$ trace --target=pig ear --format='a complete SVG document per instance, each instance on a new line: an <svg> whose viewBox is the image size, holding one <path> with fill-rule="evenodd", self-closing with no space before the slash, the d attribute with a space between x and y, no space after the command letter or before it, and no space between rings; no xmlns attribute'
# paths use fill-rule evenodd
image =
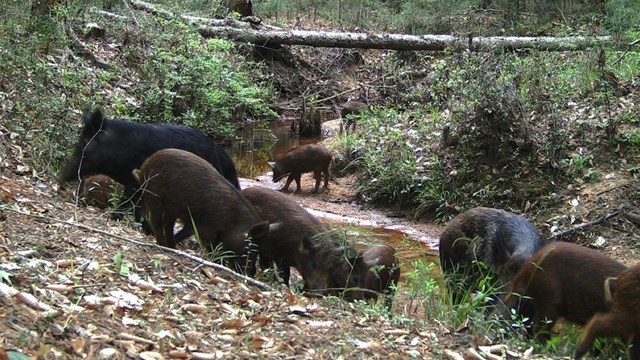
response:
<svg viewBox="0 0 640 360"><path fill-rule="evenodd" d="M358 252L358 253L351 256L348 259L349 264L353 267L355 267L362 263L364 263L364 258L362 253L360 252Z"/></svg>
<svg viewBox="0 0 640 360"><path fill-rule="evenodd" d="M256 224L250 228L247 234L250 238L251 237L254 241L267 234L270 229L270 226L268 222L262 222L257 224Z"/></svg>
<svg viewBox="0 0 640 360"><path fill-rule="evenodd" d="M605 279L604 284L605 302L607 305L611 305L615 297L616 293L616 287L617 277L609 277Z"/></svg>
<svg viewBox="0 0 640 360"><path fill-rule="evenodd" d="M142 179L140 171L140 169L135 169L132 171L132 175L134 178L138 183L138 184L142 185Z"/></svg>
<svg viewBox="0 0 640 360"><path fill-rule="evenodd" d="M269 224L268 231L271 232L276 231L282 228L283 226L282 222L276 222L278 223L273 223Z"/></svg>
<svg viewBox="0 0 640 360"><path fill-rule="evenodd" d="M313 248L314 244L311 238L307 236L306 236L304 237L303 237L300 243L299 248L300 252L307 252L311 249Z"/></svg>
<svg viewBox="0 0 640 360"><path fill-rule="evenodd" d="M92 112L89 108L84 112L83 116L85 131L85 136L93 137L100 129L104 130L104 117L101 110L97 109Z"/></svg>

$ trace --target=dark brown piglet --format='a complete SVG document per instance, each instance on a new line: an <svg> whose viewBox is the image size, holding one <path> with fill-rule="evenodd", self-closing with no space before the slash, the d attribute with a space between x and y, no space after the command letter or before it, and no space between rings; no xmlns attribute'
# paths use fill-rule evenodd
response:
<svg viewBox="0 0 640 360"><path fill-rule="evenodd" d="M592 346L595 339L599 337L619 337L627 342L627 356L629 360L640 360L640 263L619 273L616 278L608 278L605 282L605 295L612 304L609 312L596 314L589 322L582 333L576 351L575 358L580 359Z"/></svg>
<svg viewBox="0 0 640 360"><path fill-rule="evenodd" d="M359 101L354 101L353 100L345 102L340 109L341 124L340 125L340 133L342 133L343 125L347 134L352 127L352 131L355 131L356 123L356 119L359 114L367 107L366 103Z"/></svg>
<svg viewBox="0 0 640 360"><path fill-rule="evenodd" d="M285 284L289 285L290 267L296 268L300 273L305 281L307 290L325 289L327 285L328 270L325 260L321 251L317 251L313 241L324 241L322 240L311 240L314 236L327 230L324 225L302 207L290 196L267 188L257 187L245 188L241 193L253 206L263 221L280 224L278 229L270 232L267 236L263 237L259 245L260 265L264 268L274 264L278 267L279 275Z"/></svg>
<svg viewBox="0 0 640 360"><path fill-rule="evenodd" d="M539 341L545 341L557 319L563 318L573 324L584 325L597 313L607 311L608 307L605 301L605 293L603 286L605 279L616 276L627 267L598 251L575 244L557 241L549 244L541 249L528 261L524 264L513 280L511 292L505 302L514 309L520 301L519 315L532 320L528 330L531 335L536 335Z"/></svg>
<svg viewBox="0 0 640 360"><path fill-rule="evenodd" d="M144 162L140 170L134 170L133 175L138 181L143 192L144 208L149 215L152 228L158 243L163 246L175 247L177 243L174 233L174 226L178 219L185 225L179 240L195 232L199 235L201 245L207 251L214 250L220 242L225 250L230 251L234 256L231 262L233 269L252 276L255 274L255 263L257 256L257 250L252 248L252 244L257 244L270 230L269 222L262 222L252 206L235 187L219 174L211 164L191 152L177 149L164 149L155 153Z"/></svg>
<svg viewBox="0 0 640 360"><path fill-rule="evenodd" d="M329 150L321 144L309 144L291 149L287 152L278 160L274 162L269 162L273 172L273 182L276 182L288 175L286 183L282 190L288 190L290 183L295 179L298 191L300 191L300 179L302 173L313 172L316 182L314 191L318 193L321 180L321 174L324 174L324 188L328 188L329 172L329 167L332 160L332 156Z"/></svg>
<svg viewBox="0 0 640 360"><path fill-rule="evenodd" d="M104 209L110 207L112 199L119 193L122 191L122 186L106 175L95 175L84 178L81 182L79 192L79 197L85 204Z"/></svg>
<svg viewBox="0 0 640 360"><path fill-rule="evenodd" d="M335 295L341 295L348 300L361 300L376 299L381 294L386 294L385 304L390 308L392 303L392 296L401 274L400 265L395 249L386 245L377 245L367 248L363 251L357 251L353 249L348 249L347 254L355 252L355 256L343 256L339 254L333 258L339 261L331 266L331 275L329 283L329 293ZM340 259L345 257L349 258L346 263Z"/></svg>
<svg viewBox="0 0 640 360"><path fill-rule="evenodd" d="M526 218L503 210L483 207L477 207L465 211L449 222L441 235L439 246L440 263L455 304L461 302L466 294L477 285L482 278L488 275L494 275L494 280L492 285L497 292L508 292L511 280L525 262L538 250L545 244L538 231Z"/></svg>

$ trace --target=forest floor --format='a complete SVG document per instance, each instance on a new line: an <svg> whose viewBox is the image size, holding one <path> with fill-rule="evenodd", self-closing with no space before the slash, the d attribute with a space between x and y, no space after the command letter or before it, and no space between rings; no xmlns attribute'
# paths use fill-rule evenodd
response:
<svg viewBox="0 0 640 360"><path fill-rule="evenodd" d="M298 358L302 359L415 358L440 358L443 351L467 348L474 335L453 333L436 320L429 321L420 316L420 304L408 299L401 284L395 301L393 317L367 311L367 307L333 298L326 299L305 297L283 286L258 287L231 274L202 265L197 259L201 255L187 242L180 253L170 252L155 245L155 240L124 221L114 221L104 210L76 205L72 199L72 188L63 189L51 178L34 176L21 157L20 146L10 143L8 134L3 133L2 172L0 179L0 279L0 357L5 350L13 357L19 352L32 357L51 358L92 357L109 358ZM357 204L351 178L336 179L323 194L308 195L312 179L304 177L302 196L296 196L304 206L330 214L370 221L376 226L398 226L416 232L411 236L434 238L439 233L438 226L384 214L384 210ZM270 184L263 177L261 181L243 180L243 186Z"/></svg>
<svg viewBox="0 0 640 360"><path fill-rule="evenodd" d="M114 221L104 210L74 205L71 189L61 190L53 178L35 176L22 158L19 144L12 144L6 131L2 136L2 173L0 179L0 303L0 348L43 358L91 357L112 358L307 358L311 359L408 358L442 358L449 351L464 353L483 344L482 337L464 331L453 332L436 319L424 319L420 303L400 283L392 317L369 311L367 307L333 298L325 299L305 297L283 286L258 287L227 272L214 269L200 263L193 241L180 249L183 253L170 252L155 245L154 239L124 221ZM301 204L329 222L347 221L359 225L403 229L414 239L424 240L432 246L442 226L405 218L395 211L376 208L357 199L354 176L334 179L322 194L310 194L313 178L303 176L302 192L293 195ZM617 184L608 183L583 192L581 206L597 208L620 199L610 197L636 185L629 179ZM626 262L637 260L636 237L628 230L608 239L605 252ZM242 186L281 187L264 175L255 180L242 179ZM621 219L604 223L605 230L621 232Z"/></svg>

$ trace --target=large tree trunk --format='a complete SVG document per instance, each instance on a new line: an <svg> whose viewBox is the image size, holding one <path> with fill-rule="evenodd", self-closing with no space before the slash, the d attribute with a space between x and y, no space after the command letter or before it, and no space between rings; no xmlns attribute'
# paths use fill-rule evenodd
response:
<svg viewBox="0 0 640 360"><path fill-rule="evenodd" d="M35 17L46 17L50 16L52 8L56 5L61 4L64 0L33 0L31 8L31 15Z"/></svg>
<svg viewBox="0 0 640 360"><path fill-rule="evenodd" d="M359 48L402 50L422 50L441 51L451 47L475 51L533 49L548 51L566 51L581 50L612 41L609 36L591 37L582 36L568 37L458 37L450 35L431 35L377 34L292 30L283 30L256 24L239 27L229 23L223 24L206 19L183 16L177 16L165 10L139 0L131 0L132 5L136 8L144 10L166 18L180 17L187 22L198 24L200 33L205 37L225 37L236 41L253 43L261 46L296 45L303 45L321 47Z"/></svg>

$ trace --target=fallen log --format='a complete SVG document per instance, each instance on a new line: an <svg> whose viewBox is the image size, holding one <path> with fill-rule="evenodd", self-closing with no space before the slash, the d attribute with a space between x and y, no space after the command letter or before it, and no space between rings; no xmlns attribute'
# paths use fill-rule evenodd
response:
<svg viewBox="0 0 640 360"><path fill-rule="evenodd" d="M593 37L580 36L576 37L487 37L465 38L448 35L427 35L377 34L293 30L269 31L251 29L242 29L225 26L216 27L200 26L199 31L203 37L224 37L237 41L247 42L259 45L303 45L319 47L356 48L402 50L419 50L442 51L449 47L457 47L474 51L533 49L544 51L568 51L583 50L598 45L608 44L611 40L609 36Z"/></svg>
<svg viewBox="0 0 640 360"><path fill-rule="evenodd" d="M384 33L376 34L345 32L335 32L279 29L259 24L246 25L247 23L239 22L222 24L216 21L182 15L176 15L157 6L138 0L131 0L131 4L135 8L169 19L179 18L188 23L197 24L200 34L205 37L222 37L241 42L246 42L262 46L273 47L281 45L302 45L319 47L357 48L403 50L418 50L441 51L451 47L463 50L480 51L530 49L545 51L569 51L584 50L595 46L610 45L612 39L608 36L542 37L482 37L443 35L413 35Z"/></svg>

